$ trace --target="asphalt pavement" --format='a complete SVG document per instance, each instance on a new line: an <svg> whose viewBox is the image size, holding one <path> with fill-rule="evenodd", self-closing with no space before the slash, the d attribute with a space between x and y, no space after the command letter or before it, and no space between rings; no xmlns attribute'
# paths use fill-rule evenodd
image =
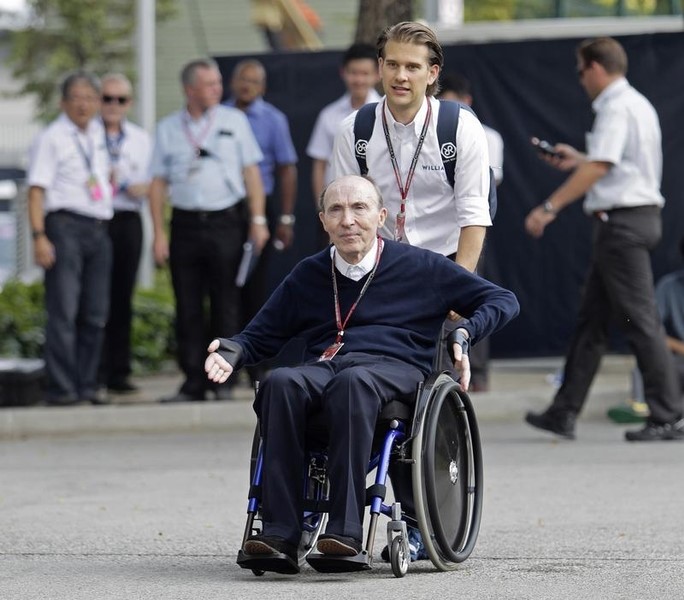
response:
<svg viewBox="0 0 684 600"><path fill-rule="evenodd" d="M156 397L176 391L178 375L141 379L142 393L105 407L1 409L2 435L0 442L0 599L5 600L176 600L252 598L307 599L335 598L582 599L684 599L684 537L682 533L684 486L684 443L631 444L623 441L624 428L605 419L605 408L626 398L631 358L610 356L603 366L579 425L577 441L564 441L531 429L521 421L525 410L545 407L554 389L550 382L560 360L494 361L491 392L474 394L484 444L485 500L481 530L474 554L454 571L440 574L427 560L412 564L406 577L397 580L379 557L384 535L384 518L379 524L373 571L360 574L323 575L305 567L297 577L268 574L258 578L234 564L245 521L249 451L254 421L246 385L239 389L236 401L167 406L157 404Z"/></svg>

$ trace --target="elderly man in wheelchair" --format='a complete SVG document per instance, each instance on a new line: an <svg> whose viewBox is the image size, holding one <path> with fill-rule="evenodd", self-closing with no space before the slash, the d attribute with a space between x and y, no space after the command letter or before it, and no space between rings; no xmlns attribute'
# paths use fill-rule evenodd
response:
<svg viewBox="0 0 684 600"><path fill-rule="evenodd" d="M367 177L347 176L333 181L321 195L319 217L333 245L299 263L240 335L212 341L205 367L210 380L223 384L235 369L276 355L286 342L296 336L304 341L309 360L297 367L273 369L256 394L254 409L259 419L260 441L254 463L246 529L237 564L254 572L298 573L305 558L318 571L333 572L370 569L377 516L381 513L391 516L388 533L394 573L401 577L407 570L408 545L405 520L417 526L428 538L427 551L438 568L446 569L472 550L479 525L481 498L479 439L471 407L466 395L469 378L468 346L503 326L519 312L515 295L473 274L437 253L382 239L377 233L387 217L378 188ZM429 492L416 499L416 516L402 514L400 505L384 506L385 481L390 455L410 463L417 452L432 456L413 472L414 488L422 486ZM427 379L442 322L450 309L467 318L451 337L454 365L460 376L460 385L444 373ZM368 461L378 466L376 484L369 489L371 524L365 548L362 542ZM376 425L390 410L389 429L377 456L372 458ZM318 419L327 430L321 452L312 451L311 428ZM438 408L429 412L434 394L442 395ZM476 482L479 489L475 503L471 496ZM437 466L447 457L446 468ZM327 514L327 527L321 532Z"/></svg>

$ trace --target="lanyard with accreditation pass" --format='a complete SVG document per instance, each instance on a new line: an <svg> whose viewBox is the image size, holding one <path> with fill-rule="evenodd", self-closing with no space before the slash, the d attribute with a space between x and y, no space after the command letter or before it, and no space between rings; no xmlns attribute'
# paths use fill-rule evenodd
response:
<svg viewBox="0 0 684 600"><path fill-rule="evenodd" d="M344 344L342 341L347 323L370 284L377 270L383 246L383 241L381 237L377 237L377 248L374 266L362 288L357 298L350 308L343 322L342 321L335 267L335 248L331 258L331 265L335 310L336 326L338 330L335 343L326 348L317 361L329 361L336 355Z"/></svg>
<svg viewBox="0 0 684 600"><path fill-rule="evenodd" d="M401 174L391 140L385 110L386 99L384 102L383 100L382 117L383 128L390 157L401 199L400 210L396 217L394 236L395 241L402 241L405 235L406 201L415 171L418 158L430 124L432 113L432 106L429 98L427 101L427 113L416 148L410 165L405 184L402 183Z"/></svg>
<svg viewBox="0 0 684 600"><path fill-rule="evenodd" d="M92 201L100 201L103 197L103 191L93 169L93 158L95 150L92 138L87 133L85 134L88 145L87 151L83 146L80 139L79 135L76 131L74 134L75 141L80 154L84 161L88 173L88 177L86 183L87 188Z"/></svg>
<svg viewBox="0 0 684 600"><path fill-rule="evenodd" d="M190 128L190 117L187 111L182 115L182 123L185 136L188 142L192 146L194 156L189 169L189 175L194 175L200 170L199 158L203 156L203 144L211 131L216 115L216 107L208 109L206 124L198 137L194 136ZM206 150L204 155L206 156Z"/></svg>

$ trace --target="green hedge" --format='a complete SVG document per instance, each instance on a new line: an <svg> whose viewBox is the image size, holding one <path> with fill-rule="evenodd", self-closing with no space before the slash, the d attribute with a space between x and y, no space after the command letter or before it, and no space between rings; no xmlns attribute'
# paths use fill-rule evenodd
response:
<svg viewBox="0 0 684 600"><path fill-rule="evenodd" d="M174 309L174 300L167 270L157 272L154 287L150 289L137 289L133 299L132 350L133 371L139 374L155 372L168 369L175 359ZM36 358L41 357L44 340L45 315L44 304L44 290L42 282L26 284L16 280L8 280L0 292L0 356L11 357Z"/></svg>

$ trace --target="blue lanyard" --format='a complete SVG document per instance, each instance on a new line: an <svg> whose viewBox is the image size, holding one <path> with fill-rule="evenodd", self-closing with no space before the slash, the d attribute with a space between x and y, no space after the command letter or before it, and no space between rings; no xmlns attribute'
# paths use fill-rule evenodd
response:
<svg viewBox="0 0 684 600"><path fill-rule="evenodd" d="M81 143L79 136L77 132L75 132L74 135L77 147L85 163L87 169L90 175L93 175L92 163L94 152L93 141L86 133L86 137L88 142L88 153L86 151Z"/></svg>
<svg viewBox="0 0 684 600"><path fill-rule="evenodd" d="M121 155L121 148L123 140L125 136L123 128L116 137L111 136L105 132L105 137L106 145L110 160L113 164L117 163Z"/></svg>

